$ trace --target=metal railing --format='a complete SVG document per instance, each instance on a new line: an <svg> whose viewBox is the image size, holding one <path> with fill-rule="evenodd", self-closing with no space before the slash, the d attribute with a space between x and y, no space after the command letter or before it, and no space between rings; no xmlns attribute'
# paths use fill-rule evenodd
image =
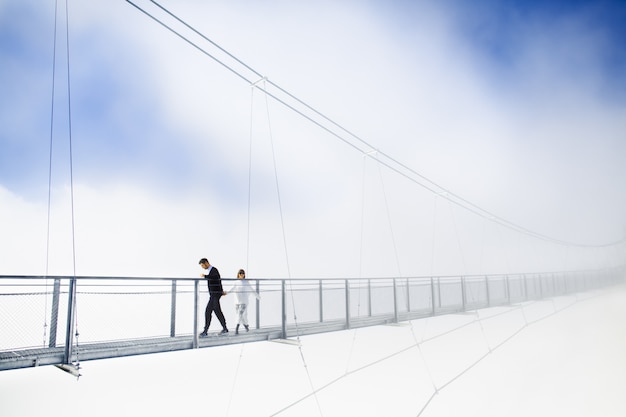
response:
<svg viewBox="0 0 626 417"><path fill-rule="evenodd" d="M70 364L80 355L83 360L179 349L187 349L222 344L282 338L410 320L416 318L511 304L589 290L623 282L626 270L622 267L592 271L466 276L347 279L247 279L262 298L250 297L249 316L251 332L235 337L199 339L198 334L204 322L204 306L208 297L204 280L193 278L159 278L0 276L0 312L3 322L0 338L0 370L47 364ZM221 298L222 309L231 330L236 319L231 294ZM234 280L223 279L223 287L227 292ZM213 328L219 330L217 321L214 317Z"/></svg>

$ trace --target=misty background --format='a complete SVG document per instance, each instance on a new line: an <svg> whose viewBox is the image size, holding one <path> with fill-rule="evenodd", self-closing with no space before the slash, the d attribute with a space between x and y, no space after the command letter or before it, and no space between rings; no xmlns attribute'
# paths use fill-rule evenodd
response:
<svg viewBox="0 0 626 417"><path fill-rule="evenodd" d="M205 256L228 277L244 266L252 277L329 277L503 273L595 267L623 259L623 249L552 244L521 234L473 214L376 163L376 152L367 157L260 92L125 1L68 4L71 106L68 110L64 7L60 3L55 52L54 2L0 1L1 34L0 226L2 231L0 270L5 274L72 274L72 240L75 245L75 272L79 275L150 276L196 276L197 260ZM623 26L624 8L620 2L555 2L545 5L532 2L358 2L166 2L160 3L254 69L378 149L446 189L500 217L538 233L569 243L598 246L624 238L626 195ZM71 111L74 235L69 170L69 121ZM50 237L47 245L47 205L49 172L51 186ZM145 0L136 4L163 18L155 4Z"/></svg>

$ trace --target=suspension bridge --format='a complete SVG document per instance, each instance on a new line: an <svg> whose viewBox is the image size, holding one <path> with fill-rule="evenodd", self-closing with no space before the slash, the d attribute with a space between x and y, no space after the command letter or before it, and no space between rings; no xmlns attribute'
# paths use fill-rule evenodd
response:
<svg viewBox="0 0 626 417"><path fill-rule="evenodd" d="M520 303L588 291L622 283L626 274L622 267L605 270L532 274L364 279L275 279L251 280L260 296L251 307L251 331L202 338L198 336L207 293L201 289L202 279L183 279L99 277L38 277L0 276L0 312L3 317L3 336L0 342L0 370L49 365L65 365L76 371L80 361L271 340L298 342L299 336L407 321L414 319ZM234 322L230 309L223 306L229 324ZM223 279L226 288L230 280ZM229 302L226 295L221 303Z"/></svg>

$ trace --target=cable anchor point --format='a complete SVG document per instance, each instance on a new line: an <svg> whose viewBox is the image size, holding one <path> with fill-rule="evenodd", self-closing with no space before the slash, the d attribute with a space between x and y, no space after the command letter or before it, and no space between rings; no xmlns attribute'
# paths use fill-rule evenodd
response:
<svg viewBox="0 0 626 417"><path fill-rule="evenodd" d="M251 83L250 85L251 87L255 87L260 83L268 80L267 76L263 76L263 77L256 81Z"/></svg>

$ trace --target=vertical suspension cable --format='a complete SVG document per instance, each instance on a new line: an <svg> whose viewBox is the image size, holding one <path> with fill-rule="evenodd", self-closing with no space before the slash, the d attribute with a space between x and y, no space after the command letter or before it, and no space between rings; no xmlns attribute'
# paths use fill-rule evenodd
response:
<svg viewBox="0 0 626 417"><path fill-rule="evenodd" d="M484 270L484 263L483 265L485 254L485 250L486 242L485 244L486 237L486 233L487 223L486 219L483 219L482 223L482 227L480 243L480 247L479 270L479 274L481 274L485 273Z"/></svg>
<svg viewBox="0 0 626 417"><path fill-rule="evenodd" d="M502 235L502 231L497 223L496 226L497 235L499 239L502 246L503 248L504 246L504 239ZM506 267L507 274L511 269L510 260L508 255L509 255L507 251L504 256Z"/></svg>
<svg viewBox="0 0 626 417"><path fill-rule="evenodd" d="M249 138L249 152L248 175L248 190L247 213L247 236L245 269L249 272L249 257L250 241L251 209L251 184L252 162L253 124L254 92L255 86L251 84L251 96ZM234 395L240 367L243 356L244 348L245 344L241 342L241 346L238 360L234 376L226 412L227 417L230 413L230 409Z"/></svg>
<svg viewBox="0 0 626 417"><path fill-rule="evenodd" d="M69 160L70 176L70 197L72 248L72 272L74 284L71 288L73 292L73 307L69 307L73 309L71 328L75 331L76 347L75 354L76 358L75 365L79 370L78 336L79 338L78 325L77 305L76 296L76 254L75 231L74 189L73 158L72 126L71 85L70 56L69 8L68 4L70 0L65 0L66 37L66 49L67 93L68 117ZM68 336L68 341L71 342ZM71 359L68 357L68 361Z"/></svg>
<svg viewBox="0 0 626 417"><path fill-rule="evenodd" d="M359 278L363 277L362 276L362 272L363 250L364 230L365 212L365 199L366 185L366 163L367 155L363 155L363 169L362 176L361 199L361 208L360 231L360 236L359 259Z"/></svg>
<svg viewBox="0 0 626 417"><path fill-rule="evenodd" d="M451 217L453 226L461 260L461 264L463 273L465 275L467 274L467 270L463 248L461 243L460 236L456 220L454 213L453 208L450 202L448 200L448 205L450 212Z"/></svg>
<svg viewBox="0 0 626 417"><path fill-rule="evenodd" d="M385 183L384 182L381 169L380 164L376 157L377 167L378 171L382 189L388 223L391 235L392 244L394 249L394 252L398 275L401 276L401 271L397 247L396 243L395 236L392 224L388 201L386 193Z"/></svg>
<svg viewBox="0 0 626 417"><path fill-rule="evenodd" d="M252 85L251 92L250 122L249 133L249 150L248 173L248 185L247 208L247 232L246 255L246 262L245 266L247 271L249 272L250 240L251 214L251 186L252 172L253 130L253 116L254 96L254 92L255 88Z"/></svg>
<svg viewBox="0 0 626 417"><path fill-rule="evenodd" d="M54 122L55 85L56 73L56 50L57 28L57 22L58 0L55 0L54 11L54 22L53 45L51 96L51 113L50 120L49 143L49 156L48 179L47 219L46 240L45 265L45 291L44 314L43 345L45 348L46 343L48 322L47 324L48 294L49 257L50 243L50 230L51 208L52 171L53 140Z"/></svg>
<svg viewBox="0 0 626 417"><path fill-rule="evenodd" d="M283 242L287 267L287 274L289 281L294 322L296 329L296 338L298 342L298 348L305 369L309 384L313 393L317 407L320 416L323 416L321 407L305 358L300 341L300 337L296 312L296 308L292 283L286 236L280 191L275 153L273 140L273 136L269 111L269 104L267 94L265 94L265 101L269 132L273 165L274 168L275 180L282 232ZM265 90L265 79L263 79L264 87Z"/></svg>
<svg viewBox="0 0 626 417"><path fill-rule="evenodd" d="M273 136L270 118L269 109L269 105L267 97L267 94L265 94L265 100L268 125L272 157L276 190L278 202L280 219L281 223L281 228L283 240L283 244L286 262L287 271L287 275L290 280L291 278L290 266L289 259L288 250L284 222L284 218L282 208L282 203L280 191L275 153L273 140ZM265 85L265 80L263 82Z"/></svg>
<svg viewBox="0 0 626 417"><path fill-rule="evenodd" d="M357 317L360 317L361 297L361 287L363 251L364 229L365 206L366 176L366 165L367 155L363 155L362 185L361 188L361 207L360 230L359 262L358 275L359 280L357 290ZM350 366L356 340L358 329L353 329L352 338L345 370L344 372L347 376ZM371 302L371 296L369 302Z"/></svg>
<svg viewBox="0 0 626 417"><path fill-rule="evenodd" d="M430 274L431 278L434 274L435 252L436 248L436 244L437 214L437 209L438 195L434 196L433 219L433 226L431 244L431 252ZM434 299L433 302L434 304Z"/></svg>
<svg viewBox="0 0 626 417"><path fill-rule="evenodd" d="M467 275L467 268L465 258L458 228L452 205L448 204L456 238L462 265L463 275ZM492 349L487 338L481 318L478 310L475 312L481 333L484 341L489 353L491 353ZM461 280L461 285L465 287L466 293L464 303L467 301L467 294L469 294L472 300L474 299L474 295L469 282L463 278Z"/></svg>
<svg viewBox="0 0 626 417"><path fill-rule="evenodd" d="M69 26L69 9L68 4L69 0L65 0L66 24L66 43L67 55L66 59L67 83L68 122L69 156L70 182L71 217L72 250L72 267L73 275L76 276L76 265L75 222L74 197L74 186L73 163L73 148L72 133L71 88L70 59Z"/></svg>

